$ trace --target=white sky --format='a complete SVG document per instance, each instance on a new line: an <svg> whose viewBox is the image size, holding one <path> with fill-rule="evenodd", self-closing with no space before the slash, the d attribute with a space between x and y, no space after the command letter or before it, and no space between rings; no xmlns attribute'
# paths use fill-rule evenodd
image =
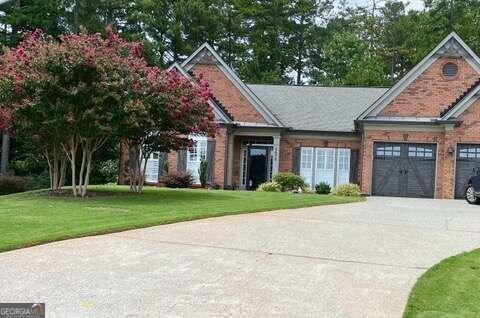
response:
<svg viewBox="0 0 480 318"><path fill-rule="evenodd" d="M417 10L421 10L425 7L424 6L423 0L402 0L403 2L407 4L408 2L408 6L407 8L411 10L413 9ZM366 5L370 5L372 4L372 0L349 0L347 1L353 5L362 5L362 6ZM381 2L378 4L381 6L382 4L382 0L377 0L377 2Z"/></svg>

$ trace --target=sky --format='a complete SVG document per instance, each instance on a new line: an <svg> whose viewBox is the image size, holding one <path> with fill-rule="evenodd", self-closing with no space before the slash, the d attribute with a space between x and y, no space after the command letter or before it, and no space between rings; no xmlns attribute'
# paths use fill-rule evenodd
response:
<svg viewBox="0 0 480 318"><path fill-rule="evenodd" d="M422 10L424 7L424 5L423 0L401 0L405 3L408 3L408 9ZM347 0L353 5L359 5L363 6L365 5L369 5L373 2L370 0ZM381 2L381 0L376 0L379 2Z"/></svg>

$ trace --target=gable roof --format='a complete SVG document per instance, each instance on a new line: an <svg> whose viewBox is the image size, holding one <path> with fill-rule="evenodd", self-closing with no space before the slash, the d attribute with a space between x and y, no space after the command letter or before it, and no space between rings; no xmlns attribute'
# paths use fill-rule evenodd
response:
<svg viewBox="0 0 480 318"><path fill-rule="evenodd" d="M295 130L304 130L334 132L350 132L354 131L354 121L361 112L370 105L383 94L388 88L344 87L295 86L283 85L271 85L253 84L248 86L286 126Z"/></svg>
<svg viewBox="0 0 480 318"><path fill-rule="evenodd" d="M283 124L265 105L250 89L239 77L233 69L227 65L227 64L221 57L208 43L205 43L201 46L180 65L186 72L190 71L193 66L198 63L207 60L211 63L217 64L219 68L232 83L250 103L262 116L268 124L281 127Z"/></svg>
<svg viewBox="0 0 480 318"><path fill-rule="evenodd" d="M379 113L429 67L437 60L439 56L447 54L451 55L462 56L476 71L480 73L480 59L460 37L454 32L452 32L441 41L436 47L399 81L395 85L379 98L358 117L359 120L363 120L372 117L378 116Z"/></svg>
<svg viewBox="0 0 480 318"><path fill-rule="evenodd" d="M233 116L229 113L221 103L213 96L211 96L208 101L213 110L215 117L219 122L224 123L232 123L234 120ZM193 83L194 81L190 74L183 69L178 63L173 63L167 70L169 71L174 70L178 72L184 76L188 79Z"/></svg>

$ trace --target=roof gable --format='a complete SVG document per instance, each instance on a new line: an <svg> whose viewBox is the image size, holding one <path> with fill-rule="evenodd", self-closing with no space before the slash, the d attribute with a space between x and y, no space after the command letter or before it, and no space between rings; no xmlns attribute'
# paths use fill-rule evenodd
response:
<svg viewBox="0 0 480 318"><path fill-rule="evenodd" d="M378 99L359 116L358 119L362 120L378 116L390 103L404 91L418 78L441 57L461 57L478 73L480 73L480 59L456 33L452 32L439 43L426 57L411 70L398 82L389 90Z"/></svg>
<svg viewBox="0 0 480 318"><path fill-rule="evenodd" d="M233 117L223 106L214 96L211 96L208 101L210 106L212 107L216 120L221 123L232 123L234 119ZM183 69L178 63L173 63L168 69L168 71L174 70L184 76L188 79L193 83L194 81L190 74Z"/></svg>
<svg viewBox="0 0 480 318"><path fill-rule="evenodd" d="M241 94L254 108L263 118L267 124L278 126L284 126L281 122L263 103L245 83L241 80L233 69L227 65L225 61L220 56L207 42L202 45L195 52L182 63L181 66L187 72L191 70L197 64L215 64L223 74L238 90Z"/></svg>

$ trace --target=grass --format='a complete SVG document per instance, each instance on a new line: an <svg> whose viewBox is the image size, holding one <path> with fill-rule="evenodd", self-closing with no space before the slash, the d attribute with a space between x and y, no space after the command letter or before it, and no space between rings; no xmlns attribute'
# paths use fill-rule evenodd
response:
<svg viewBox="0 0 480 318"><path fill-rule="evenodd" d="M417 282L410 295L404 314L404 318L428 318L433 317L437 318L450 317L480 317L480 249L448 258L444 260L427 271Z"/></svg>
<svg viewBox="0 0 480 318"><path fill-rule="evenodd" d="M354 198L309 194L274 193L234 191L146 188L143 195L130 194L127 187L111 186L98 186L91 189L100 192L114 192L115 195L84 198L60 197L47 196L38 192L30 192L0 197L0 252L64 239L115 232L130 229L224 215L331 204L345 203L358 201L362 198Z"/></svg>

